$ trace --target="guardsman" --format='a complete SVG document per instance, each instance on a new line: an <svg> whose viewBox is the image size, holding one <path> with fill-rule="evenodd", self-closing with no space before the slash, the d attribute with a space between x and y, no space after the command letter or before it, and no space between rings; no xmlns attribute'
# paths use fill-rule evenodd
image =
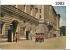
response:
<svg viewBox="0 0 70 50"><path fill-rule="evenodd" d="M43 37L41 32L39 36L40 36L40 42L42 42L42 39Z"/></svg>
<svg viewBox="0 0 70 50"><path fill-rule="evenodd" d="M37 39L38 43L40 40L40 34L39 32L37 37L38 41Z"/></svg>
<svg viewBox="0 0 70 50"><path fill-rule="evenodd" d="M38 40L38 34L36 32L35 41L36 43Z"/></svg>
<svg viewBox="0 0 70 50"><path fill-rule="evenodd" d="M44 33L42 33L42 40L44 43Z"/></svg>
<svg viewBox="0 0 70 50"><path fill-rule="evenodd" d="M32 41L32 34L30 34L30 37Z"/></svg>
<svg viewBox="0 0 70 50"><path fill-rule="evenodd" d="M18 33L16 31L15 37L17 43L18 40Z"/></svg>

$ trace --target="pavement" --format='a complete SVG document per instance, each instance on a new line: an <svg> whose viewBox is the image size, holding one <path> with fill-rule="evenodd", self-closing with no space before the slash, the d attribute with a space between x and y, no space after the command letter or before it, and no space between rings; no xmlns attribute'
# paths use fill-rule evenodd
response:
<svg viewBox="0 0 70 50"><path fill-rule="evenodd" d="M7 42L8 39L6 38L0 38L0 45L11 44L16 42ZM22 37L17 41L21 41L27 39Z"/></svg>
<svg viewBox="0 0 70 50"><path fill-rule="evenodd" d="M36 42L35 44L35 39L29 40L23 40L16 42L18 43L14 42L7 42L3 43L3 41L0 45L0 48L5 49L65 49L66 47L66 37L57 37L55 38L45 39L45 41L41 43L40 42ZM23 39L23 38L22 37L22 39Z"/></svg>
<svg viewBox="0 0 70 50"><path fill-rule="evenodd" d="M13 42L7 42L7 38L0 38L0 45L11 44L15 43L15 41ZM19 37L21 38L17 41L19 42L24 41L27 39L23 37ZM35 37L32 38L35 39ZM34 41L33 39L32 41Z"/></svg>

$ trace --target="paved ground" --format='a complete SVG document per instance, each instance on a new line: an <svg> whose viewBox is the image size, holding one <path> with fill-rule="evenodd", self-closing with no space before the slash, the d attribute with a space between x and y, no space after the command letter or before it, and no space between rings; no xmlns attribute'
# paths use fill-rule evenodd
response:
<svg viewBox="0 0 70 50"><path fill-rule="evenodd" d="M37 42L38 43L35 43L35 39L31 40L33 41L29 40L24 40L17 42L19 43L13 42L9 43L11 42L3 42L0 44L0 48L5 49L65 49L66 47L66 37L59 37L55 38L45 39L45 41L41 43Z"/></svg>

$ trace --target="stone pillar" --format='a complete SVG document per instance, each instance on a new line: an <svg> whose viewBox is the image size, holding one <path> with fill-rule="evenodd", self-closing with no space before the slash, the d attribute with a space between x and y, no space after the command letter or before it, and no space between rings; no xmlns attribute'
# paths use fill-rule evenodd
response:
<svg viewBox="0 0 70 50"><path fill-rule="evenodd" d="M36 19L38 16L38 11L36 14Z"/></svg>
<svg viewBox="0 0 70 50"><path fill-rule="evenodd" d="M38 7L38 20L40 18L40 14L39 9Z"/></svg>
<svg viewBox="0 0 70 50"><path fill-rule="evenodd" d="M12 31L11 39L12 43L13 41L15 38L15 36L13 39L13 33Z"/></svg>
<svg viewBox="0 0 70 50"><path fill-rule="evenodd" d="M18 8L18 5L16 5L16 8Z"/></svg>
<svg viewBox="0 0 70 50"><path fill-rule="evenodd" d="M57 31L58 29L58 16L56 16L57 20Z"/></svg>
<svg viewBox="0 0 70 50"><path fill-rule="evenodd" d="M43 4L41 8L41 12L42 16L41 14L42 17L40 18L44 19L45 15L44 17L44 6Z"/></svg>
<svg viewBox="0 0 70 50"><path fill-rule="evenodd" d="M16 9L17 8L21 10L24 11L24 6L22 5L16 5Z"/></svg>
<svg viewBox="0 0 70 50"><path fill-rule="evenodd" d="M24 35L26 38L26 29L25 27Z"/></svg>
<svg viewBox="0 0 70 50"><path fill-rule="evenodd" d="M25 5L25 9L24 12L25 12L29 14L30 14L30 5Z"/></svg>
<svg viewBox="0 0 70 50"><path fill-rule="evenodd" d="M39 12L36 12L36 18L39 18Z"/></svg>
<svg viewBox="0 0 70 50"><path fill-rule="evenodd" d="M60 18L59 20L59 14L57 14L57 28L59 31L59 27L60 23L59 25Z"/></svg>
<svg viewBox="0 0 70 50"><path fill-rule="evenodd" d="M46 24L44 24L44 35L46 39L50 37L47 37L50 35Z"/></svg>
<svg viewBox="0 0 70 50"><path fill-rule="evenodd" d="M59 23L60 20L58 16L58 28L59 30L60 21Z"/></svg>
<svg viewBox="0 0 70 50"><path fill-rule="evenodd" d="M5 22L2 27L2 34L5 35Z"/></svg>
<svg viewBox="0 0 70 50"><path fill-rule="evenodd" d="M36 27L33 23L32 32L33 36L35 36L36 31Z"/></svg>
<svg viewBox="0 0 70 50"><path fill-rule="evenodd" d="M59 22L60 20L58 15L57 13L56 19L57 21L56 22L57 26L56 24L57 28L56 26L57 29L57 33L59 37L60 35L59 26Z"/></svg>
<svg viewBox="0 0 70 50"><path fill-rule="evenodd" d="M35 9L33 7L31 11L31 16L35 17L36 16L35 11Z"/></svg>

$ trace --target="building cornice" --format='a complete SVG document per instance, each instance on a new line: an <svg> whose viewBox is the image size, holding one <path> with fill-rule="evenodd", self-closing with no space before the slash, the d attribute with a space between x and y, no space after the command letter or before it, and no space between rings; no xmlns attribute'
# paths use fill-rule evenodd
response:
<svg viewBox="0 0 70 50"><path fill-rule="evenodd" d="M3 12L4 10L9 11L6 13L13 13L22 17L28 19L26 20L31 20L29 21L36 23L34 24L38 24L39 23L37 18L34 17L24 12L17 8L13 6L7 5L2 5L1 8Z"/></svg>

